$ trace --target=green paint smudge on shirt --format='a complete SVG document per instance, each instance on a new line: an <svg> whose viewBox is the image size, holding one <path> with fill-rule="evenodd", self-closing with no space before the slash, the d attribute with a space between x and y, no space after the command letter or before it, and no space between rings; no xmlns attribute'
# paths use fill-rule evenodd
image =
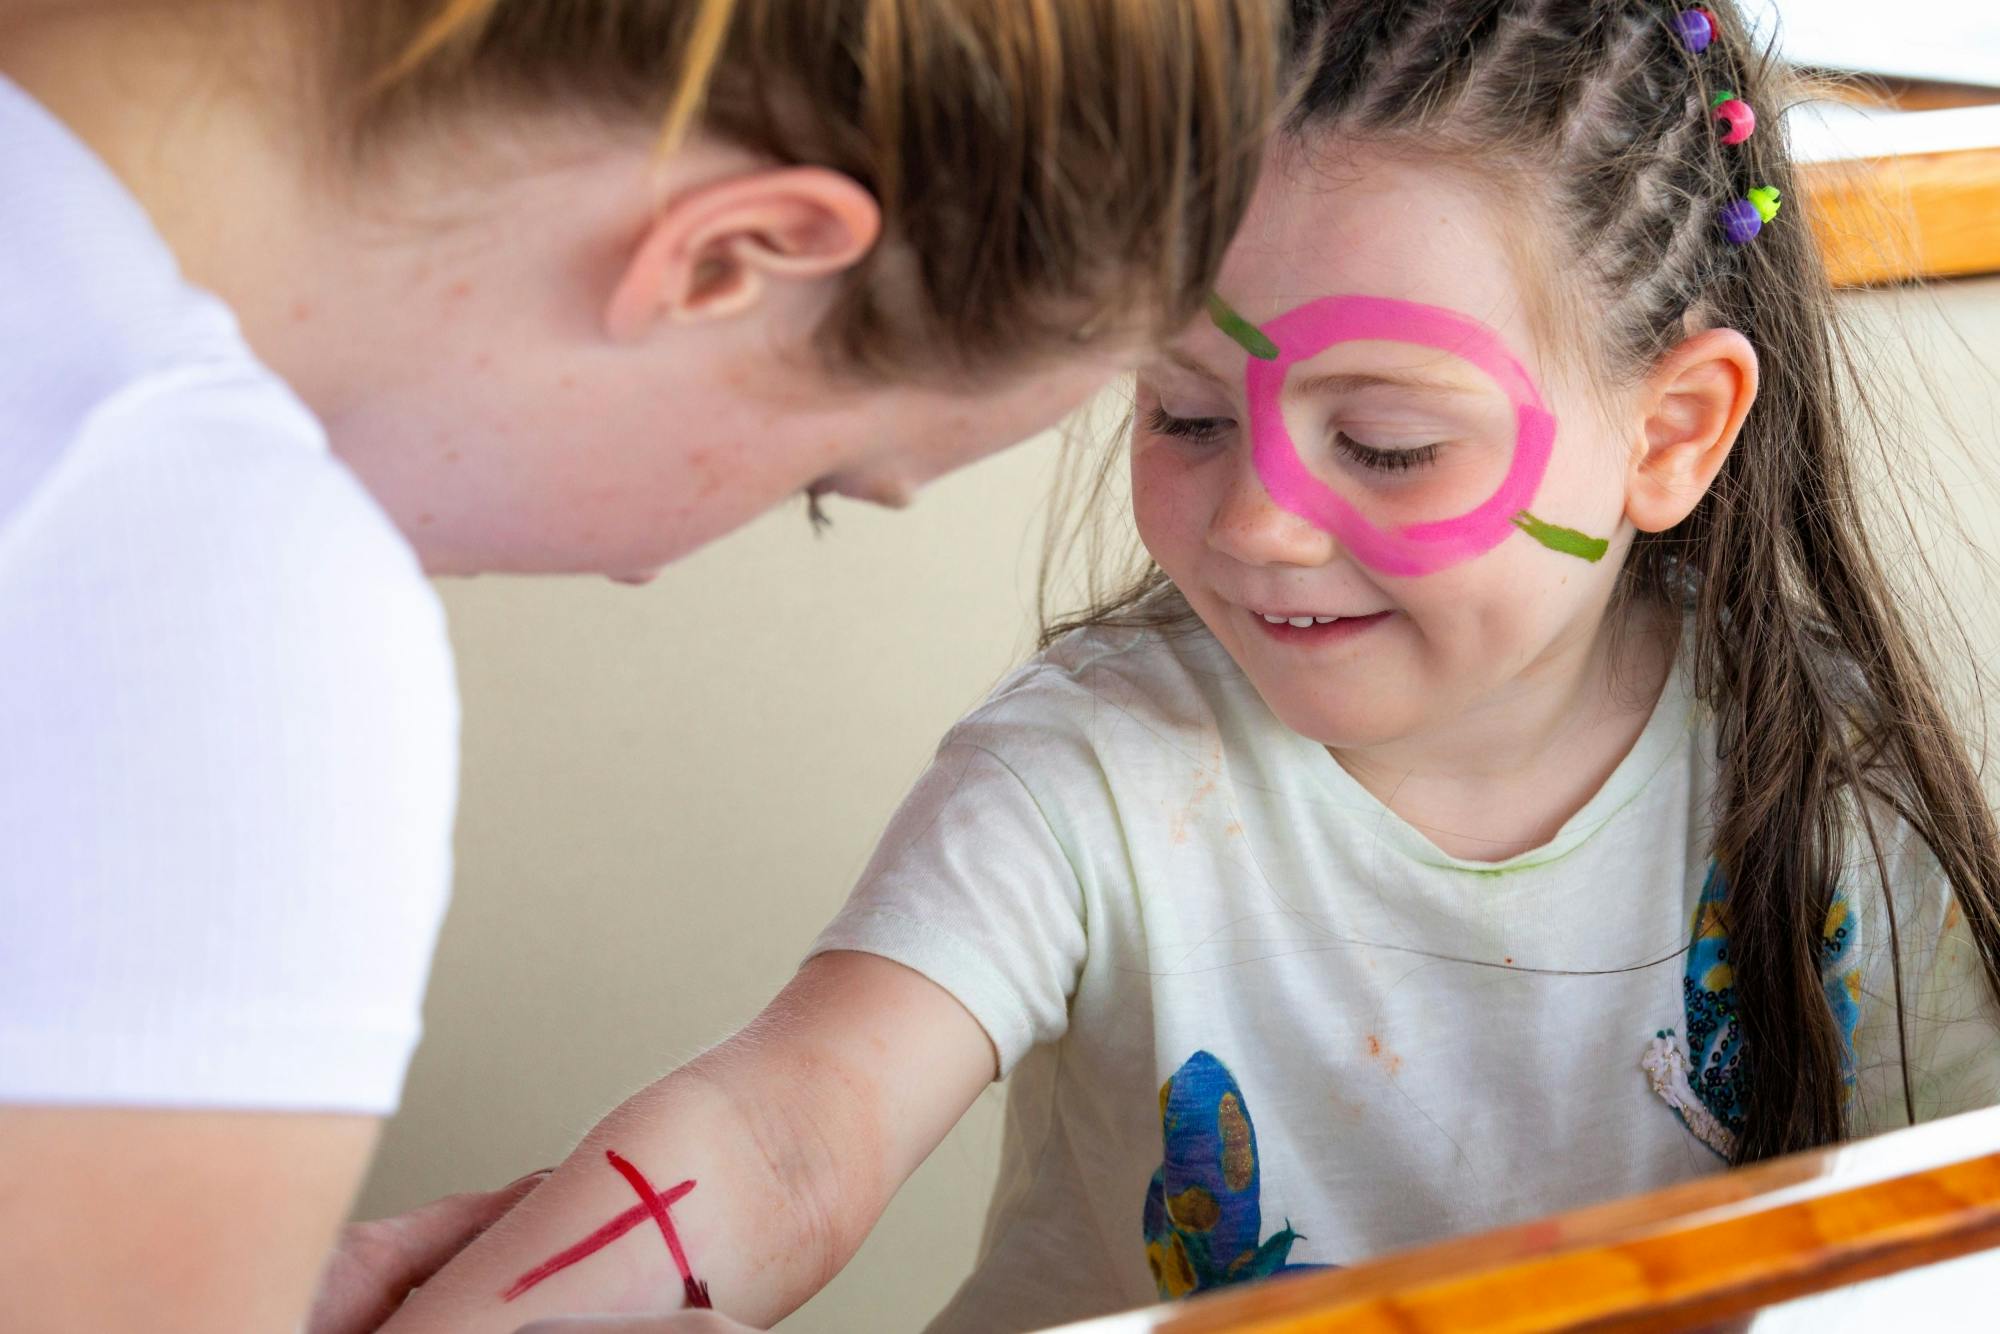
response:
<svg viewBox="0 0 2000 1334"><path fill-rule="evenodd" d="M1207 299L1207 309L1211 319L1218 329L1245 349L1252 356L1266 361L1276 360L1280 351L1273 341L1254 325L1235 312L1218 294L1211 293Z"/></svg>
<svg viewBox="0 0 2000 1334"><path fill-rule="evenodd" d="M1512 522L1534 540L1550 549L1594 563L1602 558L1608 550L1608 539L1589 537L1575 530L1545 523L1524 510L1515 516Z"/></svg>

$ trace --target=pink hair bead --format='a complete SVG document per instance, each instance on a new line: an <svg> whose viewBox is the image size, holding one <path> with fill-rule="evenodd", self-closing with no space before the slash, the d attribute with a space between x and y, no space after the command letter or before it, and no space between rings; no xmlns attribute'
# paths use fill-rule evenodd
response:
<svg viewBox="0 0 2000 1334"><path fill-rule="evenodd" d="M1755 112L1748 104L1737 98L1731 97L1718 103L1711 114L1715 120L1724 124L1726 128L1719 141L1725 145L1736 145L1748 140L1755 131L1757 124Z"/></svg>

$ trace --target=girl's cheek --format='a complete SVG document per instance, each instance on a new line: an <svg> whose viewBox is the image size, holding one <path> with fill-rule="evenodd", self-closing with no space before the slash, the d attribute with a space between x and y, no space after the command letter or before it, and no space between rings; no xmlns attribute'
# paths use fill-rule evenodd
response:
<svg viewBox="0 0 2000 1334"><path fill-rule="evenodd" d="M1199 506L1199 478L1176 457L1173 450L1156 445L1139 444L1134 449L1131 472L1134 518L1147 545L1180 545L1189 540Z"/></svg>

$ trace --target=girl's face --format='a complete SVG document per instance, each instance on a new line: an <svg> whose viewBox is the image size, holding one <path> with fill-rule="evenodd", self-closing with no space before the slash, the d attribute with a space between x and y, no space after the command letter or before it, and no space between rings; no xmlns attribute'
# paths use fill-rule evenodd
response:
<svg viewBox="0 0 2000 1334"><path fill-rule="evenodd" d="M532 158L536 171L495 175L476 207L432 218L396 195L386 223L329 222L320 254L363 258L347 264L214 262L200 267L238 308L257 348L319 413L334 447L406 532L430 572L599 572L635 582L808 489L898 506L932 479L1045 429L1139 358L1135 338L1108 338L1015 374L972 385L925 382L859 384L830 373L811 340L848 268L875 237L874 204L858 186L778 168L742 151L697 138L660 167L651 134L627 144L558 141ZM729 269L706 256L758 255ZM766 229L785 239L751 246Z"/></svg>
<svg viewBox="0 0 2000 1334"><path fill-rule="evenodd" d="M1140 374L1131 463L1136 522L1147 548L1285 725L1343 751L1414 738L1447 739L1455 726L1505 717L1544 679L1568 673L1594 645L1632 529L1625 518L1626 486L1639 435L1544 335L1550 307L1526 287L1519 253L1483 193L1450 171L1357 154L1334 171L1277 158L1226 263L1217 292L1240 316L1275 336L1277 359L1253 368L1249 352L1214 326L1192 330ZM1587 560L1591 538L1610 539L1599 560Z"/></svg>

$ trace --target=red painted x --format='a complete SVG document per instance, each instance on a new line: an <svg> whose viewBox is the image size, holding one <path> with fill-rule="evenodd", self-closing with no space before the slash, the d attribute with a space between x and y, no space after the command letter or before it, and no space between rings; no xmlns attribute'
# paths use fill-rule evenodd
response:
<svg viewBox="0 0 2000 1334"><path fill-rule="evenodd" d="M639 1196L641 1203L620 1214L578 1242L522 1275L502 1294L504 1302L514 1300L554 1274L582 1260L651 1218L658 1226L684 1284L684 1294L689 1308L712 1308L707 1286L694 1277L686 1253L671 1219L669 1207L695 1189L694 1180L682 1181L663 1194L655 1190L636 1166L611 1149L606 1151L607 1159Z"/></svg>

